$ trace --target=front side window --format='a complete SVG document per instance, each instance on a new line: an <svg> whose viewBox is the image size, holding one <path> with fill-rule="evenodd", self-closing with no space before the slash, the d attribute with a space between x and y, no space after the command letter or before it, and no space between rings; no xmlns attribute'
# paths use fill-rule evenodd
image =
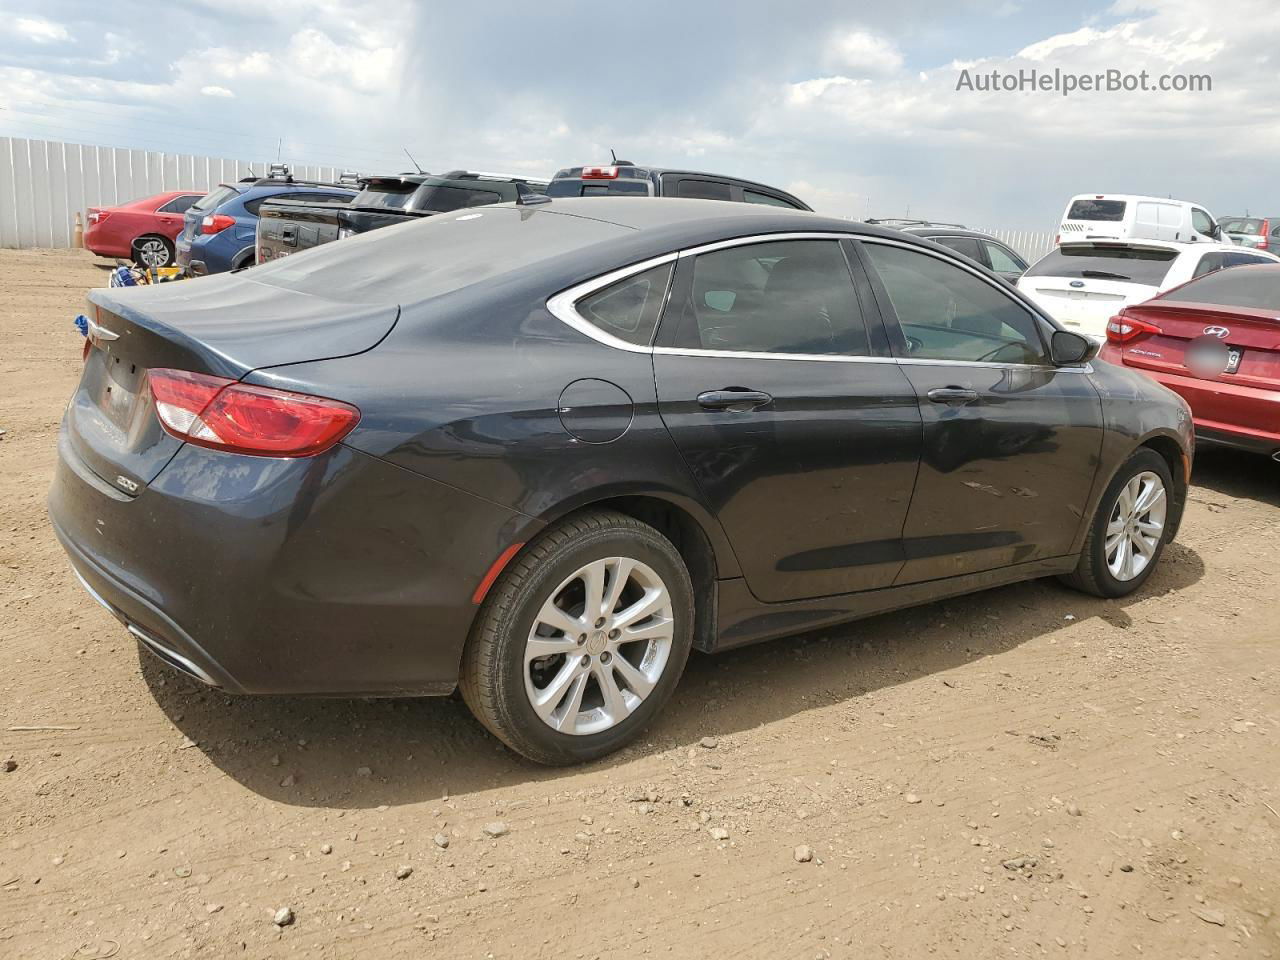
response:
<svg viewBox="0 0 1280 960"><path fill-rule="evenodd" d="M1039 364L1048 361L1036 318L1012 297L985 280L941 258L895 246L868 242L864 246L886 290L906 342L906 353L910 358L963 361Z"/></svg>
<svg viewBox="0 0 1280 960"><path fill-rule="evenodd" d="M1224 255L1224 267L1232 267L1246 265L1269 264L1276 262L1268 258L1256 256L1246 253L1229 252Z"/></svg>
<svg viewBox="0 0 1280 960"><path fill-rule="evenodd" d="M1214 222L1207 212L1198 208L1192 208L1192 220L1193 228L1199 233L1206 235L1212 235L1214 228Z"/></svg>
<svg viewBox="0 0 1280 960"><path fill-rule="evenodd" d="M1028 265L1007 248L999 244L984 240L984 245L993 270L1000 273L1023 273Z"/></svg>
<svg viewBox="0 0 1280 960"><path fill-rule="evenodd" d="M692 266L692 281L680 322L678 346L699 349L798 355L867 355L868 337L845 256L837 240L791 240L744 245L697 255Z"/></svg>
<svg viewBox="0 0 1280 960"><path fill-rule="evenodd" d="M671 264L665 264L624 279L591 294L577 302L575 308L578 314L600 330L629 343L646 346L650 343L661 311L672 269Z"/></svg>

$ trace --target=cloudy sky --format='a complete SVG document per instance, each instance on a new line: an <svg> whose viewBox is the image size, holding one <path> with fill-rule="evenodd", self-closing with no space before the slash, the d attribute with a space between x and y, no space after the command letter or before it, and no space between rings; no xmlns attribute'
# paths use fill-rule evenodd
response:
<svg viewBox="0 0 1280 960"><path fill-rule="evenodd" d="M159 3L0 0L0 134L261 160L283 158L370 170L405 169L404 146L430 171L464 167L549 174L561 166L606 160L610 149L636 162L714 170L783 185L825 212L861 217L915 215L991 227L1050 230L1071 193L1136 192L1198 200L1219 214L1280 211L1276 156L1280 154L1280 5L1274 0L814 0L786 5L758 0L466 4L385 0L173 0ZM1107 70L1212 76L1210 92L1018 93L956 90L960 75L1024 69L1094 73Z"/></svg>

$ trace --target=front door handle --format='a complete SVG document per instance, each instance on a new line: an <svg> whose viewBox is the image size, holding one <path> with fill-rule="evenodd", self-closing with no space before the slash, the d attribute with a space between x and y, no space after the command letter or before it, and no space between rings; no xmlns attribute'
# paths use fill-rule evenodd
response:
<svg viewBox="0 0 1280 960"><path fill-rule="evenodd" d="M976 390L960 387L951 386L928 390L927 398L932 402L958 406L974 402L979 398Z"/></svg>
<svg viewBox="0 0 1280 960"><path fill-rule="evenodd" d="M771 403L773 399L770 394L739 387L730 387L718 390L705 391L697 396L697 401L703 408L713 410L728 410L734 412L745 412Z"/></svg>

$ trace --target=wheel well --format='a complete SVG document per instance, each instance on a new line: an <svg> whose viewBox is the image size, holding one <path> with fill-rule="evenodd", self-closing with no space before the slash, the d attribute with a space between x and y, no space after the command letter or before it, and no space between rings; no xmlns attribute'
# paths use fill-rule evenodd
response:
<svg viewBox="0 0 1280 960"><path fill-rule="evenodd" d="M588 509L612 509L652 526L669 539L680 554L689 572L694 593L695 606L694 647L704 651L713 650L717 633L717 570L715 554L710 542L698 522L680 507L658 498L641 496L627 496L591 503Z"/></svg>
<svg viewBox="0 0 1280 960"><path fill-rule="evenodd" d="M1168 465L1174 486L1173 515L1169 537L1170 541L1176 536L1181 520L1185 504L1188 481L1181 447L1171 438L1163 436L1155 436L1146 440L1141 446L1151 449L1162 457Z"/></svg>
<svg viewBox="0 0 1280 960"><path fill-rule="evenodd" d="M131 243L131 249L137 249L140 243L147 240L155 239L160 240L171 248L173 247L173 242L163 235L157 234L144 234L135 238Z"/></svg>

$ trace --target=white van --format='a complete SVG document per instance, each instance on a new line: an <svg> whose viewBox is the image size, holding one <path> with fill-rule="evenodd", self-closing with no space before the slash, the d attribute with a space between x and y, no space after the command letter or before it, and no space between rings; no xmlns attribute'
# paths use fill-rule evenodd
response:
<svg viewBox="0 0 1280 960"><path fill-rule="evenodd" d="M1079 195L1071 199L1064 213L1056 242L1074 242L1098 239L1148 239L1175 242L1198 242L1220 240L1221 232L1213 216L1203 207L1186 201L1131 195Z"/></svg>

